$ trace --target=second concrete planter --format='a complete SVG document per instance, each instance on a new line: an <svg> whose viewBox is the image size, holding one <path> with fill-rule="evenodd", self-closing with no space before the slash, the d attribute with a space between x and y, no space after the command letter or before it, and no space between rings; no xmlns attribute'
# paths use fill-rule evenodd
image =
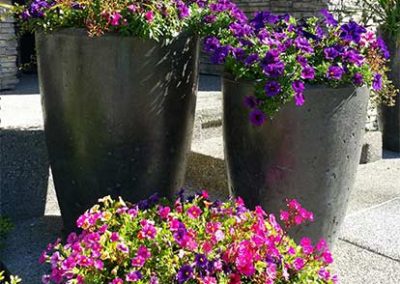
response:
<svg viewBox="0 0 400 284"><path fill-rule="evenodd" d="M383 105L381 108L381 119L383 130L383 148L391 151L400 152L400 94L397 94L395 105L391 107ZM389 77L393 82L397 88L400 88L400 38L395 38L388 36L384 36L385 41L388 46L391 55L390 62L390 71L388 74Z"/></svg>
<svg viewBox="0 0 400 284"><path fill-rule="evenodd" d="M332 245L336 238L345 214L361 153L361 142L366 120L369 92L367 88L344 88L334 89L322 86L309 86L304 93L306 101L302 108L293 104L285 106L273 120L267 120L262 127L253 127L248 119L248 109L243 106L243 99L254 92L253 84L246 82L238 82L224 77L223 86L224 108L223 123L225 150L229 187L232 194L241 196L251 208L259 204L268 212L279 214L279 210L285 207L285 198L296 199L315 215L315 222L290 233L298 240L301 236L308 236L316 241L323 237Z"/></svg>

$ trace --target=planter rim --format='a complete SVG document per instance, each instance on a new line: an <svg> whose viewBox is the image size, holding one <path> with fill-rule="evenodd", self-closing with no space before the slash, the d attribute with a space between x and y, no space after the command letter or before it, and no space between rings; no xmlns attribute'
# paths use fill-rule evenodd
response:
<svg viewBox="0 0 400 284"><path fill-rule="evenodd" d="M326 84L305 84L307 90L314 89L312 90L319 89L325 89L346 90L354 90L359 88L363 88L367 87L366 85L360 86L359 87L349 84L341 85L337 87L333 87L329 86ZM258 81L257 80L251 81L253 80L246 79L242 79L236 80L232 74L228 72L224 72L222 76L223 80L230 81L236 83L240 83L246 85L254 85L254 81Z"/></svg>
<svg viewBox="0 0 400 284"><path fill-rule="evenodd" d="M145 40L143 41L149 40L157 42L156 40L149 38L142 38L138 36L125 36L118 33L107 32L100 36L96 37L89 37L85 28L79 28L71 27L69 28L62 28L51 31L36 31L35 33L43 35L54 35L75 36L81 36L93 39L106 38L111 38L115 37L122 38L138 39ZM197 34L195 33L183 30L174 37L171 39L175 39L182 35L193 36L197 36ZM159 39L166 39L166 37L163 37Z"/></svg>

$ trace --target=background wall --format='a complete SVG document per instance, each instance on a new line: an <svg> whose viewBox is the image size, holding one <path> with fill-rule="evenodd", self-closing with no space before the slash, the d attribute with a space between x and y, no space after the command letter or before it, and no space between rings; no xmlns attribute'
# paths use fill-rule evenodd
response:
<svg viewBox="0 0 400 284"><path fill-rule="evenodd" d="M18 81L17 77L17 68L16 64L17 56L17 41L15 36L14 21L13 17L8 17L3 19L0 17L0 90L7 89L11 89L15 86ZM7 0L3 0L0 2L8 4L11 2ZM0 16L4 11L4 9L0 9Z"/></svg>

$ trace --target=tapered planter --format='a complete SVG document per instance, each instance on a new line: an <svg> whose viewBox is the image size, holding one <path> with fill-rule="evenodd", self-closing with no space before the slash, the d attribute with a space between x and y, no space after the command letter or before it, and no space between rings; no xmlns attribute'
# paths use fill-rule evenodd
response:
<svg viewBox="0 0 400 284"><path fill-rule="evenodd" d="M396 98L395 106L387 106L383 105L381 108L381 120L383 128L383 143L384 149L391 150L391 151L400 152L400 94L398 94ZM384 36L385 42L388 46L391 55L390 62L390 71L388 74L389 77L393 82L397 88L400 88L400 38L395 38L388 36Z"/></svg>
<svg viewBox="0 0 400 284"><path fill-rule="evenodd" d="M309 86L305 92L306 103L300 108L293 103L284 107L273 120L267 120L262 127L252 126L248 118L249 110L242 105L244 97L253 93L253 85L247 82L236 82L226 77L223 81L224 112L223 121L225 152L229 183L231 193L242 197L250 207L261 205L268 212L279 214L279 210L285 208L285 198L295 198L307 209L314 213L315 222L289 233L298 240L303 236L308 236L315 240L324 238L332 245L336 237L345 214L350 192L353 186L356 172L361 153L361 141L366 121L369 92L367 88L345 88L333 89L326 87Z"/></svg>
<svg viewBox="0 0 400 284"><path fill-rule="evenodd" d="M45 134L57 196L66 230L72 230L77 217L96 202L98 198L106 195L121 196L128 201L135 202L147 198L154 193L169 197L183 185L186 157L190 146L194 117L198 77L198 38L182 35L170 43L113 35L107 35L97 38L89 38L84 30L67 29L49 34L36 34L40 85L44 115Z"/></svg>

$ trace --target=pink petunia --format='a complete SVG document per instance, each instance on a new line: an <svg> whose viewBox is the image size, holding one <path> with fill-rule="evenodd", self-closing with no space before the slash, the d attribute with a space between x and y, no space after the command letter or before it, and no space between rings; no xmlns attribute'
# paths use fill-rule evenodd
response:
<svg viewBox="0 0 400 284"><path fill-rule="evenodd" d="M194 205L195 206L190 207L187 212L189 217L189 218L193 219L197 219L202 213L202 211L198 206Z"/></svg>
<svg viewBox="0 0 400 284"><path fill-rule="evenodd" d="M146 21L150 23L151 22L154 20L154 15L152 11L149 11L145 13L145 19L148 20Z"/></svg>
<svg viewBox="0 0 400 284"><path fill-rule="evenodd" d="M117 12L115 12L111 15L110 20L111 18L111 25L114 26L118 26L120 23L120 21L122 18L121 14Z"/></svg>

